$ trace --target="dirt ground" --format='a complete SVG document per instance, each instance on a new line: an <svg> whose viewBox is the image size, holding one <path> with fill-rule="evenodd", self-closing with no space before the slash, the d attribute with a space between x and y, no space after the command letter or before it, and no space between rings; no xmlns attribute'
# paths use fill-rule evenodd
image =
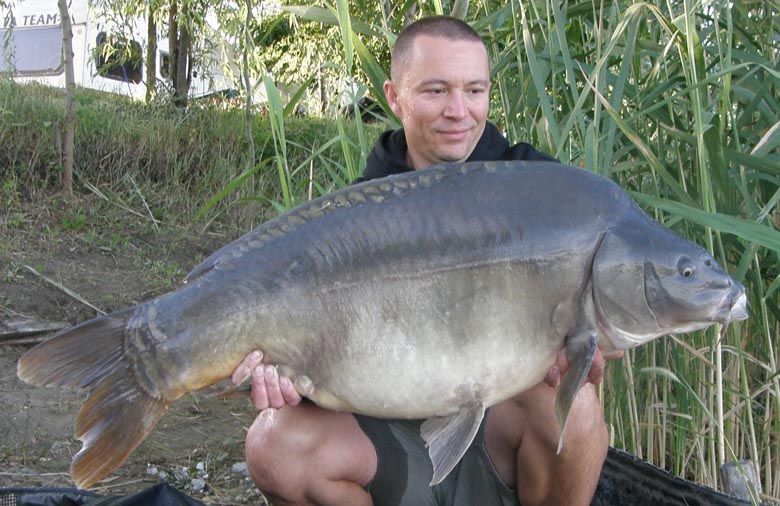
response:
<svg viewBox="0 0 780 506"><path fill-rule="evenodd" d="M137 304L176 286L190 269L210 253L236 236L238 232L206 233L173 227L158 229L151 220L91 202L81 206L52 201L34 205L17 202L0 213L0 324L28 317L33 321L58 321L73 325L98 314L85 301L107 312ZM225 401L191 393L176 403L126 463L91 490L103 495L126 495L165 481L207 504L263 504L262 498L242 469L245 430L253 421L254 411L246 400ZM73 421L83 393L53 388L39 388L26 385L16 378L16 361L31 345L7 345L7 339L0 338L0 487L74 487L69 475L70 461L82 444L73 438Z"/></svg>

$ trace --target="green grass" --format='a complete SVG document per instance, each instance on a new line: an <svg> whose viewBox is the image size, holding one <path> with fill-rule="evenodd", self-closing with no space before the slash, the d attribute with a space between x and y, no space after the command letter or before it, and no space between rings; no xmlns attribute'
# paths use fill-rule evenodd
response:
<svg viewBox="0 0 780 506"><path fill-rule="evenodd" d="M198 104L184 111L163 105L146 105L121 97L113 97L87 90L77 90L75 95L77 124L75 169L79 192L94 194L108 206L132 211L148 222L166 220L189 226L200 211L199 220L212 220L220 216L223 223L246 229L268 219L279 208L288 207L302 198L328 191L357 175L357 170L345 171L333 182L345 153L343 144L367 154L366 142L359 148L354 147L366 128L373 129L369 143L381 132L381 127L356 126L352 121L336 122L313 118L285 117L283 125L275 121L276 115L256 115L252 130L257 153L254 160L247 159L247 143L244 131L244 112L218 103ZM59 176L58 127L62 113L60 92L38 85L20 85L0 79L0 115L14 120L0 122L0 167L3 173L0 200L18 213L20 195L57 190ZM65 229L77 229L85 225L76 208L61 224ZM6 224L10 226L24 216L1 213ZM253 172L253 179L240 178L247 170ZM245 205L248 198L258 204L250 206ZM281 127L286 136L279 140L280 132Z"/></svg>

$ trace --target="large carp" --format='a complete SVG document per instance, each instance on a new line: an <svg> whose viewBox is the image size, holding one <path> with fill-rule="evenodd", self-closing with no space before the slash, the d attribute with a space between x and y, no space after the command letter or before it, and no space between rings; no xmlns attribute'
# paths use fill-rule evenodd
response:
<svg viewBox="0 0 780 506"><path fill-rule="evenodd" d="M631 348L665 334L683 332L747 317L745 288L727 275L707 252L649 218L615 183L588 171L555 163L493 162L447 165L363 183L303 204L223 247L194 269L179 289L143 304L75 326L26 353L18 362L18 377L32 384L83 387L90 392L75 421L75 434L84 444L72 463L72 475L79 487L89 486L120 465L154 426L170 404L183 395L228 377L244 355L258 348L283 374L292 377L299 392L324 408L395 418L427 418L421 429L434 464L434 483L443 479L461 457L474 436L486 408L541 382L562 346L567 348L571 367L559 390L556 409L562 433L570 406L589 369L597 346L606 352Z"/></svg>

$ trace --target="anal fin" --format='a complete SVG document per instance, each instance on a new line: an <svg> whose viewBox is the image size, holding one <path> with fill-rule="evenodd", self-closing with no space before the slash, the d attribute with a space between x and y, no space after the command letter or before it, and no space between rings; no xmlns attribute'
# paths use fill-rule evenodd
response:
<svg viewBox="0 0 780 506"><path fill-rule="evenodd" d="M458 463L474 439L485 413L486 407L483 403L475 403L462 407L457 414L446 417L437 417L426 420L421 426L421 434L426 443L433 466L433 476L430 485L435 485L441 482Z"/></svg>

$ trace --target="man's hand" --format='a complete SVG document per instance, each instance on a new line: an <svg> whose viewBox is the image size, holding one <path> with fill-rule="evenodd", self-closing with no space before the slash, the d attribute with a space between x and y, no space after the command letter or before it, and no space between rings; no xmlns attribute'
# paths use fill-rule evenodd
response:
<svg viewBox="0 0 780 506"><path fill-rule="evenodd" d="M569 370L569 363L565 347L557 353L555 365L551 366L545 378L545 383L554 388L558 386L563 376ZM597 385L602 382L605 369L605 359L600 350L597 349L593 361L587 380L587 382ZM609 356L610 359L615 359L623 356L623 351Z"/></svg>
<svg viewBox="0 0 780 506"><path fill-rule="evenodd" d="M256 350L245 357L236 368L231 377L231 381L237 385L245 381L251 377L252 386L251 391L252 402L256 409L263 410L270 408L280 408L286 405L294 406L300 403L302 399L289 378L279 375L276 367L262 364L263 353Z"/></svg>

